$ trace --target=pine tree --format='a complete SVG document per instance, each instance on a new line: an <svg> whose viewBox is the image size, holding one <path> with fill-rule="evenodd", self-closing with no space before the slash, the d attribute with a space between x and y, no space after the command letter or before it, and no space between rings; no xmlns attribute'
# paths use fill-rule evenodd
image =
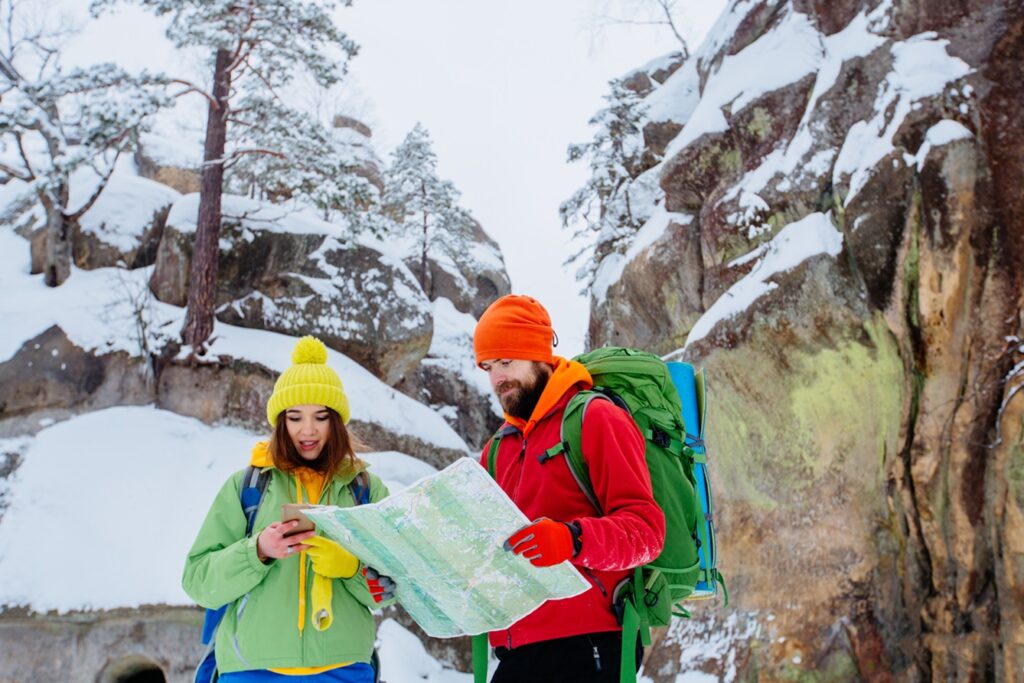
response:
<svg viewBox="0 0 1024 683"><path fill-rule="evenodd" d="M131 74L109 63L67 70L60 65L60 53L70 32L47 23L47 17L20 16L21 8L12 0L0 1L0 13L9 25L0 38L0 148L13 151L9 163L0 163L0 172L26 183L41 203L46 217L45 236L44 281L50 287L61 285L70 275L72 247L79 219L91 208L105 188L120 155L133 149L151 114L171 102L165 90L167 78L149 73ZM94 171L98 179L88 198L78 206L70 206L70 174L87 167Z"/></svg>
<svg viewBox="0 0 1024 683"><path fill-rule="evenodd" d="M584 185L559 207L563 227L575 229L573 236L583 247L568 259L567 263L583 262L576 276L589 287L597 267L604 256L615 251L642 226L646 206L639 212L632 202L633 183L642 171L643 142L642 137L644 106L640 97L621 82L612 80L610 84L611 92L604 97L609 104L588 121L598 129L591 142L569 145L568 162L586 160L592 173Z"/></svg>
<svg viewBox="0 0 1024 683"><path fill-rule="evenodd" d="M381 199L379 189L360 173L363 157L359 151L340 141L332 131L308 114L286 107L272 97L250 96L240 103L235 119L239 134L233 137L233 149L226 154L225 168L228 173L228 185L243 193L256 194L262 199L298 199L318 209L325 221L337 214L344 216L353 233L370 232L379 235L383 222L379 215Z"/></svg>
<svg viewBox="0 0 1024 683"><path fill-rule="evenodd" d="M216 291L221 204L226 164L233 160L226 157L229 123L238 123L246 112L242 103L265 102L269 97L281 103L278 91L290 83L304 68L324 88L336 83L344 73L348 59L356 54L357 46L332 22L331 13L339 3L335 0L131 0L160 16L170 16L167 35L177 47L197 47L209 50L213 89L209 93L194 85L190 87L206 96L209 102L197 228L191 264L188 310L181 336L195 354L202 355L213 328ZM288 158L286 151L257 146L244 152ZM93 12L125 0L94 0ZM341 0L340 4L349 5L352 0Z"/></svg>
<svg viewBox="0 0 1024 683"><path fill-rule="evenodd" d="M433 295L429 261L431 256L443 254L453 255L465 248L465 239L471 229L473 219L468 211L458 206L460 194L451 181L440 179L437 174L437 161L428 132L418 122L392 154L392 161L385 174L384 212L393 222L393 230L397 236L413 240L417 246L418 270L417 276L424 291L429 296Z"/></svg>

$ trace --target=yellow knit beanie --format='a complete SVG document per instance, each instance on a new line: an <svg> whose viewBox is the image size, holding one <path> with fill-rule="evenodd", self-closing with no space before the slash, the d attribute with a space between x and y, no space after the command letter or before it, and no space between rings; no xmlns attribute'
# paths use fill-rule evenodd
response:
<svg viewBox="0 0 1024 683"><path fill-rule="evenodd" d="M276 426L276 421L281 412L296 405L323 405L336 411L341 417L343 423L348 423L350 415L349 403L341 381L336 372L326 365L327 357L327 349L321 341L311 336L305 336L298 341L292 353L292 366L282 373L276 382L273 393L267 404L267 418L272 427Z"/></svg>

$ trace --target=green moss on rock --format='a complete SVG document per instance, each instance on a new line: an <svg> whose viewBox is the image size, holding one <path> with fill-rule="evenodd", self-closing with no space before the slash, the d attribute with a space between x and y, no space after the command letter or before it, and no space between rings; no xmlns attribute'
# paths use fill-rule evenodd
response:
<svg viewBox="0 0 1024 683"><path fill-rule="evenodd" d="M798 344L781 346L779 336L761 328L750 342L737 348L715 352L708 360L712 412L709 417L709 439L718 453L718 469L730 494L761 508L772 509L777 505L801 501L812 491L816 480L830 470L865 488L863 496L877 499L884 476L882 465L886 453L896 449L903 397L903 367L897 346L883 320L877 316L864 323L862 335L814 348Z"/></svg>

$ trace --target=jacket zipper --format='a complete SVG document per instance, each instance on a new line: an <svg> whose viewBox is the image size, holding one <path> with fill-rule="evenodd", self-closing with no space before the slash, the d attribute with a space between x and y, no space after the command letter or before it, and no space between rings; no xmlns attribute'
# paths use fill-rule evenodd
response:
<svg viewBox="0 0 1024 683"><path fill-rule="evenodd" d="M522 442L522 445L518 457L518 463L519 471L517 481L511 499L518 504L518 493L521 483L524 469L525 452L526 454L527 442L524 435Z"/></svg>
<svg viewBox="0 0 1024 683"><path fill-rule="evenodd" d="M518 457L519 475L513 493L512 499L518 506L518 492L521 484L524 468L525 456L527 445L527 439L523 436L521 448ZM506 647L510 650L512 649L512 629L510 625L506 632L507 636L507 643Z"/></svg>
<svg viewBox="0 0 1024 683"><path fill-rule="evenodd" d="M603 596L607 597L608 593L602 581L594 574L590 568L581 565L580 567L583 571L593 582L595 586L599 588Z"/></svg>

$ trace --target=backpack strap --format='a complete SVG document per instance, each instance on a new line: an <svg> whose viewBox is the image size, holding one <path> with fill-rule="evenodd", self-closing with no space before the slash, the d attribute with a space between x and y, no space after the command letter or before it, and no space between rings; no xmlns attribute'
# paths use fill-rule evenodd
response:
<svg viewBox="0 0 1024 683"><path fill-rule="evenodd" d="M598 391L587 390L579 392L571 398L564 411L560 431L560 442L540 456L544 461L560 454L564 454L571 473L582 492L601 517L604 515L603 509L594 492L588 469L582 453L582 432L584 415L588 406L594 399L612 400L608 395Z"/></svg>
<svg viewBox="0 0 1024 683"><path fill-rule="evenodd" d="M474 683L486 683L488 671L488 653L489 645L487 632L472 636L472 659L473 665Z"/></svg>
<svg viewBox="0 0 1024 683"><path fill-rule="evenodd" d="M485 466L489 474L492 478L496 479L496 462L498 450L502 439L509 434L518 432L518 429L511 425L506 423L492 436L485 458Z"/></svg>
<svg viewBox="0 0 1024 683"><path fill-rule="evenodd" d="M240 488L240 503L246 518L246 537L250 536L252 532L257 513L270 477L270 468L265 469L250 465L244 470Z"/></svg>
<svg viewBox="0 0 1024 683"><path fill-rule="evenodd" d="M636 683L636 642L640 632L640 617L631 597L625 597L623 601L622 636L620 667L620 683Z"/></svg>
<svg viewBox="0 0 1024 683"><path fill-rule="evenodd" d="M365 470L357 474L348 485L354 501L357 506L370 503L370 481L369 476Z"/></svg>

